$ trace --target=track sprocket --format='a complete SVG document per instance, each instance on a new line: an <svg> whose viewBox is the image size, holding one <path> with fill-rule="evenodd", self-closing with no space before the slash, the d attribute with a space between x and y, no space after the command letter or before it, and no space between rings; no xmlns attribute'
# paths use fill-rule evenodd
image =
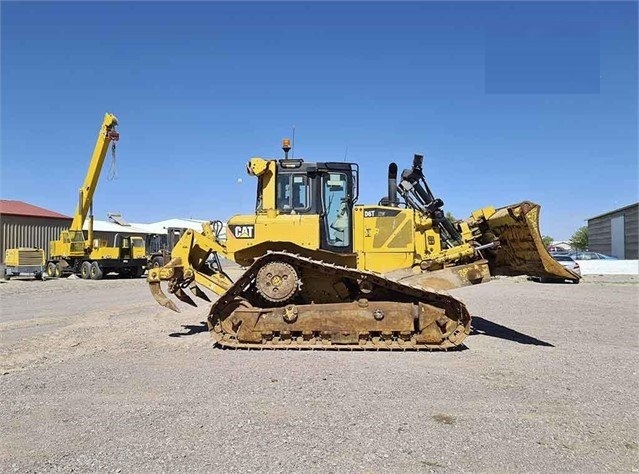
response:
<svg viewBox="0 0 639 474"><path fill-rule="evenodd" d="M283 303L291 299L298 291L300 282L299 277L294 267L288 263L276 261L268 263L259 269L257 273L255 283L256 289L261 296L268 301L276 303Z"/></svg>

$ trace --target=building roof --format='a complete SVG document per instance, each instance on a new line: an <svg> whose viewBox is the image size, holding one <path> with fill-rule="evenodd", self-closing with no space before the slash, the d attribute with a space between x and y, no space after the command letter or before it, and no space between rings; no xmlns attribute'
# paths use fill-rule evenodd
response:
<svg viewBox="0 0 639 474"><path fill-rule="evenodd" d="M192 219L183 219L175 218L147 224L145 223L134 223L131 225L145 229L149 233L162 234L166 233L168 228L183 228L192 229L201 232L203 223L207 221L204 220Z"/></svg>
<svg viewBox="0 0 639 474"><path fill-rule="evenodd" d="M99 220L95 219L93 226L94 231L99 232L125 233L136 234L166 234L168 228L187 228L202 232L202 223L207 221L192 219L170 219L153 223L132 223L128 225L122 225L111 221ZM88 230L88 220L84 222L83 230Z"/></svg>
<svg viewBox="0 0 639 474"><path fill-rule="evenodd" d="M52 218L70 220L73 219L68 216L37 206L21 201L13 200L0 200L0 214L25 216L34 217Z"/></svg>
<svg viewBox="0 0 639 474"><path fill-rule="evenodd" d="M140 234L151 234L154 233L142 227L138 227L137 225L130 225L124 226L110 221L98 220L94 219L93 228L94 232L108 232L117 233ZM89 220L87 219L83 226L83 230L88 230L88 226Z"/></svg>
<svg viewBox="0 0 639 474"><path fill-rule="evenodd" d="M629 209L636 206L639 206L639 202L634 203L617 209L600 214L586 219L586 220L590 220L601 217L605 216Z"/></svg>

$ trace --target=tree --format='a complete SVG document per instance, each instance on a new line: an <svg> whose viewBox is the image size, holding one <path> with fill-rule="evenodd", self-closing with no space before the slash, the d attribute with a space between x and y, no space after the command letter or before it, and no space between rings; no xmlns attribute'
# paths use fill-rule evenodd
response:
<svg viewBox="0 0 639 474"><path fill-rule="evenodd" d="M570 239L570 243L572 247L578 250L588 250L588 230L587 226L583 226L574 233Z"/></svg>
<svg viewBox="0 0 639 474"><path fill-rule="evenodd" d="M554 240L554 238L546 235L547 236L542 236L542 241L544 245L546 248L550 246Z"/></svg>
<svg viewBox="0 0 639 474"><path fill-rule="evenodd" d="M452 222L456 222L457 220L450 211L447 211L445 215L445 216L448 220Z"/></svg>

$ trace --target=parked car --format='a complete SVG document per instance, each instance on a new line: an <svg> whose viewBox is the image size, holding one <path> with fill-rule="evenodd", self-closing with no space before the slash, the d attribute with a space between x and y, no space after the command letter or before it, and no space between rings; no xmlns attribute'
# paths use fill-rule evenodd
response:
<svg viewBox="0 0 639 474"><path fill-rule="evenodd" d="M567 249L563 247L559 246L551 245L547 247L547 250L552 254L558 253L559 254L564 253L568 253L572 251L572 249Z"/></svg>
<svg viewBox="0 0 639 474"><path fill-rule="evenodd" d="M552 257L566 268L581 276L581 272L579 264L575 260L569 256L559 255ZM579 280L577 280L573 283L578 283Z"/></svg>
<svg viewBox="0 0 639 474"><path fill-rule="evenodd" d="M578 263L570 257L566 255L551 254L556 261L566 268L570 270L575 273L581 277L581 271ZM545 277L541 278L532 278L541 282L561 282L566 281L562 279ZM578 284L580 279L579 278L569 280L573 283Z"/></svg>
<svg viewBox="0 0 639 474"><path fill-rule="evenodd" d="M598 260L602 259L609 260L617 260L617 258L615 257L596 252L586 251L578 251L576 252L572 252L568 254L572 259L577 260Z"/></svg>

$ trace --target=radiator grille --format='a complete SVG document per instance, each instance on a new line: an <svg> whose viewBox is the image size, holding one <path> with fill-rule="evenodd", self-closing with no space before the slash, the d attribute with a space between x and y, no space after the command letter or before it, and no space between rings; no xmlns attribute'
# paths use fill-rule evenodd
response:
<svg viewBox="0 0 639 474"><path fill-rule="evenodd" d="M39 249L35 250L19 250L19 265L42 265L44 257L42 250Z"/></svg>

